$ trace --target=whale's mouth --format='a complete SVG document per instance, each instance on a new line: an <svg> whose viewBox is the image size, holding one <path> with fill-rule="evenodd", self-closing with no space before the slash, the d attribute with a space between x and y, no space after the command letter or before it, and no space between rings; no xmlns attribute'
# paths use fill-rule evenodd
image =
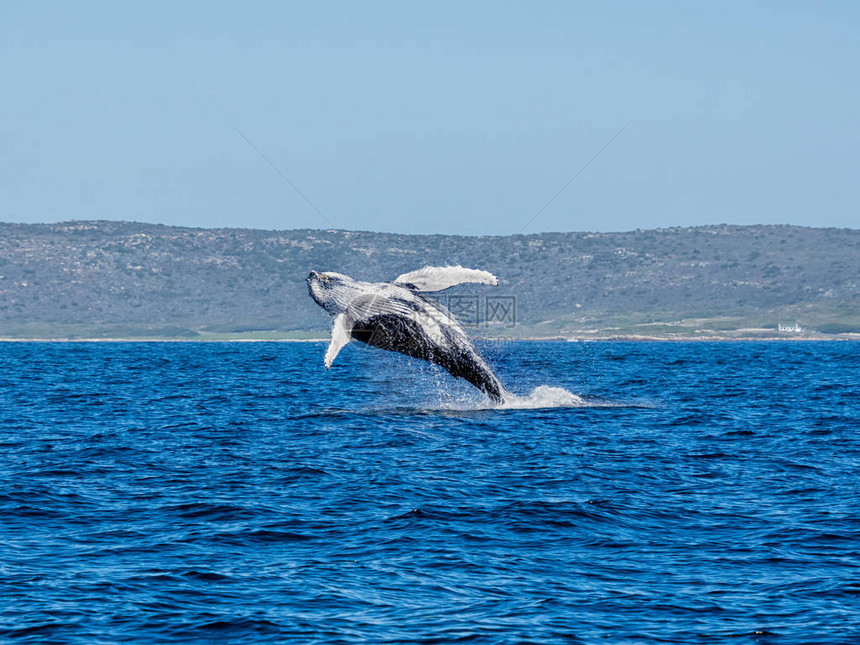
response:
<svg viewBox="0 0 860 645"><path fill-rule="evenodd" d="M311 271L306 279L309 294L314 301L331 315L335 315L342 312L349 303L353 296L349 283L344 280L345 276L331 272L325 272Z"/></svg>

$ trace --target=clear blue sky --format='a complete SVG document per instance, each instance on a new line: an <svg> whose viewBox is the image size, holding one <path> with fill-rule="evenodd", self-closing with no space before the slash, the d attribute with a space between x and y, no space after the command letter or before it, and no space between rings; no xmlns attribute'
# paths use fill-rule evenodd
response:
<svg viewBox="0 0 860 645"><path fill-rule="evenodd" d="M626 123L630 125L525 231L606 231L716 223L781 223L858 228L860 163L860 2L454 2L58 3L5 1L0 6L0 221L48 222L72 219L118 219L206 227L329 228L329 224L283 180L233 128L239 128L338 228L416 233L508 234L518 232Z"/></svg>

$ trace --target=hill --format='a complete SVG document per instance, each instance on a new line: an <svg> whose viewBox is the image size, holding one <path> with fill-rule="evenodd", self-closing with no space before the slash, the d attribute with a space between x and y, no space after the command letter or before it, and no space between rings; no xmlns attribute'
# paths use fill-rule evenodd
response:
<svg viewBox="0 0 860 645"><path fill-rule="evenodd" d="M308 298L304 279L311 269L337 271L365 280L385 280L427 264L459 264L490 270L500 278L500 287L461 287L439 296L476 327L475 335L548 336L604 336L638 334L651 336L776 335L778 323L798 323L807 330L834 334L860 331L860 230L775 226L714 226L611 233L549 233L500 237L428 236L330 230L269 231L242 229L199 229L110 221L77 221L52 224L0 224L0 337L217 337L221 335L324 336L330 318Z"/></svg>

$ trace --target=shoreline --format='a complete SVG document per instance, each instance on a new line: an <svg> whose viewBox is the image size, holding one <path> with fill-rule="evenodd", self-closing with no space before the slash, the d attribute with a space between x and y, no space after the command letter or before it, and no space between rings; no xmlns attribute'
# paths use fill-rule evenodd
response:
<svg viewBox="0 0 860 645"><path fill-rule="evenodd" d="M570 342L577 343L600 342L853 342L860 341L860 334L855 333L823 335L814 337L804 336L795 337L789 336L679 336L667 337L621 334L602 336L579 336L517 337L479 337L470 339L478 346L515 342ZM27 338L0 337L0 343L318 343L329 342L331 337L307 338L147 338L143 337L61 338L32 337Z"/></svg>

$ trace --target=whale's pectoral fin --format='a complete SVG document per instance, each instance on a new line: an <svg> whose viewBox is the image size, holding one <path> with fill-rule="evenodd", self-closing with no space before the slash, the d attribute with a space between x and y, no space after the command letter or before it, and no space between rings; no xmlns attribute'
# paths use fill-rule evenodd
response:
<svg viewBox="0 0 860 645"><path fill-rule="evenodd" d="M421 269L400 275L395 279L394 283L420 291L441 291L462 283L475 283L486 284L496 286L499 280L492 274L486 271L466 268L458 265L454 266L436 267L426 266Z"/></svg>
<svg viewBox="0 0 860 645"><path fill-rule="evenodd" d="M352 324L347 315L342 313L335 316L333 323L331 340L325 355L324 362L326 369L329 369L340 350L350 342Z"/></svg>

